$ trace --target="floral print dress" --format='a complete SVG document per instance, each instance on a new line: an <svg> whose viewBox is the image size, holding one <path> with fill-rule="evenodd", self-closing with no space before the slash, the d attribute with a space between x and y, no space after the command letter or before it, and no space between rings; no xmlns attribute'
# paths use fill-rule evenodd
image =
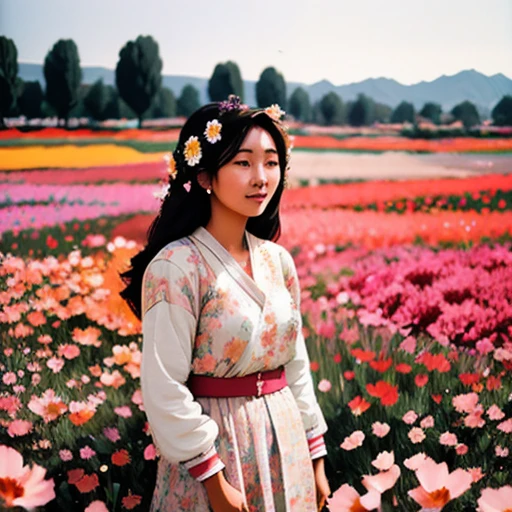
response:
<svg viewBox="0 0 512 512"><path fill-rule="evenodd" d="M300 291L293 259L282 246L245 233L250 253L253 278L248 275L225 248L205 228L199 227L192 235L170 243L159 252L146 269L143 282L143 353L141 371L141 383L144 405L153 438L160 455L156 487L152 498L152 510L161 512L210 511L204 484L189 474L190 460L199 462L213 452L218 454L227 480L243 494L251 512L290 511L305 512L316 511L315 483L307 439L323 434L327 428L315 396L302 329L300 310ZM277 392L259 397L194 398L186 385L190 373L216 377L236 377L277 368L284 365L289 386Z"/></svg>

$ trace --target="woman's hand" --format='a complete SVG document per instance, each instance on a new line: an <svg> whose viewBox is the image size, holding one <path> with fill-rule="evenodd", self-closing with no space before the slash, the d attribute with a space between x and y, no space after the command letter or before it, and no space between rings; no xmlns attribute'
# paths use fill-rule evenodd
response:
<svg viewBox="0 0 512 512"><path fill-rule="evenodd" d="M214 512L249 512L242 493L227 482L222 471L221 471L202 482L206 489L210 505Z"/></svg>
<svg viewBox="0 0 512 512"><path fill-rule="evenodd" d="M324 458L322 457L317 459L313 460L313 464L316 487L317 502L318 510L321 511L325 505L327 497L330 496L331 493L329 484L325 474L324 462Z"/></svg>

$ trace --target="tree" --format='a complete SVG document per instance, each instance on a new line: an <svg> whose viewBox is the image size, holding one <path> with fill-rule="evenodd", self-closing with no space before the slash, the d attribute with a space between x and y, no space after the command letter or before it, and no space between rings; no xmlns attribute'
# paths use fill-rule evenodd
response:
<svg viewBox="0 0 512 512"><path fill-rule="evenodd" d="M391 118L391 123L406 123L404 122L415 123L415 110L414 106L410 103L403 101L396 107L392 113Z"/></svg>
<svg viewBox="0 0 512 512"><path fill-rule="evenodd" d="M491 115L493 120L493 124L497 126L512 126L512 95L505 95L492 110Z"/></svg>
<svg viewBox="0 0 512 512"><path fill-rule="evenodd" d="M177 101L177 115L182 116L188 117L200 107L199 94L198 90L192 85L188 84L183 88L180 96Z"/></svg>
<svg viewBox="0 0 512 512"><path fill-rule="evenodd" d="M94 120L98 121L102 121L106 119L107 108L111 99L108 88L103 83L103 79L98 79L89 90L84 99L84 103L85 107Z"/></svg>
<svg viewBox="0 0 512 512"><path fill-rule="evenodd" d="M468 101L464 101L453 108L451 112L455 119L461 121L466 129L479 124L480 122L480 117L476 108L474 104Z"/></svg>
<svg viewBox="0 0 512 512"><path fill-rule="evenodd" d="M363 94L359 94L357 100L353 103L349 109L348 116L348 123L352 126L360 127L361 126L367 126L373 123L374 102L369 98Z"/></svg>
<svg viewBox="0 0 512 512"><path fill-rule="evenodd" d="M229 62L217 64L211 77L208 84L208 93L211 101L222 101L227 99L230 94L234 94L238 96L243 100L244 89L243 82L239 68L237 64L231 61L227 61Z"/></svg>
<svg viewBox="0 0 512 512"><path fill-rule="evenodd" d="M73 40L64 40L60 39L53 47L46 56L44 64L44 74L46 82L46 98L48 102L55 110L59 118L65 120L67 126L70 110L78 103L78 94L82 76L78 51L76 44Z"/></svg>
<svg viewBox="0 0 512 512"><path fill-rule="evenodd" d="M286 108L286 84L283 75L274 68L272 67L267 67L262 73L256 85L256 99L258 107L263 108L267 107L273 104L278 104L284 111Z"/></svg>
<svg viewBox="0 0 512 512"><path fill-rule="evenodd" d="M130 41L121 49L116 69L116 85L121 97L137 115L139 123L139 128L141 127L143 114L148 110L161 87L162 79L161 73L162 69L162 62L160 58L158 45L151 36L140 36L134 41Z"/></svg>
<svg viewBox="0 0 512 512"><path fill-rule="evenodd" d="M290 97L288 101L288 109L290 114L296 119L304 122L308 122L311 117L311 106L310 102L309 95L302 87L297 87L293 92Z"/></svg>
<svg viewBox="0 0 512 512"><path fill-rule="evenodd" d="M387 105L379 103L375 103L374 110L374 117L373 122L388 123L390 122L391 117L393 109Z"/></svg>
<svg viewBox="0 0 512 512"><path fill-rule="evenodd" d="M329 92L322 97L319 104L319 108L324 119L326 125L337 125L343 123L344 110L343 103L340 97L334 92Z"/></svg>
<svg viewBox="0 0 512 512"><path fill-rule="evenodd" d="M41 85L39 81L30 81L24 83L20 97L18 99L18 103L21 114L29 119L40 118L42 117L42 106L44 95Z"/></svg>
<svg viewBox="0 0 512 512"><path fill-rule="evenodd" d="M14 105L16 100L16 94L17 86L16 81L18 73L17 50L13 40L0 35L0 128L5 126L4 118Z"/></svg>
<svg viewBox="0 0 512 512"><path fill-rule="evenodd" d="M173 93L170 89L166 87L162 87L156 97L151 109L151 118L170 118L176 116L177 101Z"/></svg>
<svg viewBox="0 0 512 512"><path fill-rule="evenodd" d="M440 105L432 102L427 102L423 107L419 114L421 116L431 121L435 124L440 124L441 117L442 113L442 109Z"/></svg>

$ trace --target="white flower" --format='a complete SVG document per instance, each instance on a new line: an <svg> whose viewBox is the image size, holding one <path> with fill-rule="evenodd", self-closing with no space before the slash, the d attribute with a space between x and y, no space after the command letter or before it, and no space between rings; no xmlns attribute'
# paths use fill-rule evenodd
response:
<svg viewBox="0 0 512 512"><path fill-rule="evenodd" d="M196 165L200 162L202 155L201 145L197 136L191 136L185 143L184 155L186 162L187 160L188 165L192 167Z"/></svg>
<svg viewBox="0 0 512 512"><path fill-rule="evenodd" d="M265 113L270 117L276 121L279 121L281 117L286 113L282 110L278 104L274 104L265 109Z"/></svg>
<svg viewBox="0 0 512 512"><path fill-rule="evenodd" d="M171 184L167 183L159 190L153 192L153 196L158 199L162 201L164 200L168 193L170 189L170 185Z"/></svg>
<svg viewBox="0 0 512 512"><path fill-rule="evenodd" d="M213 121L208 121L204 134L208 142L215 144L216 142L221 140L221 135L222 125L217 119L211 120Z"/></svg>

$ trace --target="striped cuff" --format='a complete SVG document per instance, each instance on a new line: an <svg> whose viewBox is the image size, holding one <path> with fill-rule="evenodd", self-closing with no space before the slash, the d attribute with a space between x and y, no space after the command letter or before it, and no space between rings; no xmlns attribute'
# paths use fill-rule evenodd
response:
<svg viewBox="0 0 512 512"><path fill-rule="evenodd" d="M218 455L214 446L211 449L197 457L188 461L184 462L184 465L189 472L191 476L200 482L210 477L224 469L225 466Z"/></svg>
<svg viewBox="0 0 512 512"><path fill-rule="evenodd" d="M311 458L313 460L327 455L326 447L323 435L319 435L308 440L309 449Z"/></svg>

